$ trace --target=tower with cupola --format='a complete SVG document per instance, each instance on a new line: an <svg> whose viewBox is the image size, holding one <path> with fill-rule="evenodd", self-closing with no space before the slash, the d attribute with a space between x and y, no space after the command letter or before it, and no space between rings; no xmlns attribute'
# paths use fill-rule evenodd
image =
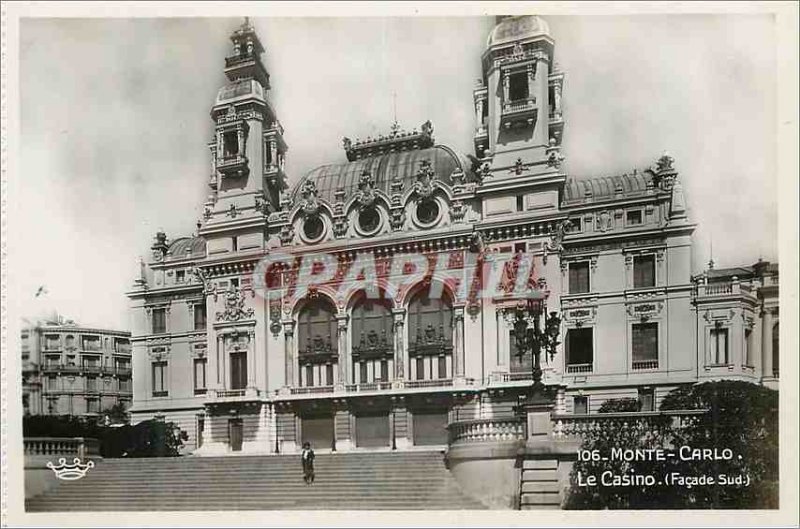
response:
<svg viewBox="0 0 800 529"><path fill-rule="evenodd" d="M219 90L210 115L214 123L214 137L208 145L211 153L210 193L205 205L204 220L199 233L208 240L208 256L264 248L264 223L269 214L278 209L281 192L287 187L284 165L287 146L283 137L283 129L267 96L270 86L270 76L261 59L265 50L249 20L245 19L244 23L231 34L232 54L225 59L225 74L229 82Z"/></svg>
<svg viewBox="0 0 800 529"><path fill-rule="evenodd" d="M529 175L558 172L563 158L560 152L563 124L561 105L561 93L564 77L554 66L554 43L547 22L538 16L498 17L498 23L488 37L486 49L482 57L482 75L474 91L476 126L474 141L476 156L487 161L486 171L491 168L494 177Z"/></svg>

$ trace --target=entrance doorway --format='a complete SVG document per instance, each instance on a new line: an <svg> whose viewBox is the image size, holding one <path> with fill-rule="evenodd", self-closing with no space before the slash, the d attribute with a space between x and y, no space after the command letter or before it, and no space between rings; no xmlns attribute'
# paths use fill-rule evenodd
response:
<svg viewBox="0 0 800 529"><path fill-rule="evenodd" d="M356 447L390 447L390 436L389 417L388 413L381 413L379 414L372 414L358 415L356 418Z"/></svg>
<svg viewBox="0 0 800 529"><path fill-rule="evenodd" d="M309 442L313 449L335 449L334 438L334 419L332 415L329 416L308 416L302 418L301 427L301 434L302 436L301 443Z"/></svg>
<svg viewBox="0 0 800 529"><path fill-rule="evenodd" d="M243 421L239 418L234 419L229 419L228 424L229 441L232 451L236 452L241 451L243 442Z"/></svg>
<svg viewBox="0 0 800 529"><path fill-rule="evenodd" d="M434 445L446 445L448 441L448 433L447 429L448 419L448 412L439 410L440 411L413 412L413 442L415 446Z"/></svg>

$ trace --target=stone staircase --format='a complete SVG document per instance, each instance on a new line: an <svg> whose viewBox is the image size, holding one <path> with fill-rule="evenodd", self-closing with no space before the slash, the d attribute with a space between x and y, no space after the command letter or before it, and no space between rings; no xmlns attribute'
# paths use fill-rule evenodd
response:
<svg viewBox="0 0 800 529"><path fill-rule="evenodd" d="M245 510L423 510L486 509L481 503L464 495L445 466L441 452L391 452L318 454L315 461L316 481L312 486L303 482L299 455L218 457L191 457L102 460L83 478L76 481L62 481L56 488L26 501L27 512L83 511Z"/></svg>
<svg viewBox="0 0 800 529"><path fill-rule="evenodd" d="M561 499L559 494L558 467L558 461L554 459L543 459L525 458L523 462L520 491L520 510L560 509Z"/></svg>

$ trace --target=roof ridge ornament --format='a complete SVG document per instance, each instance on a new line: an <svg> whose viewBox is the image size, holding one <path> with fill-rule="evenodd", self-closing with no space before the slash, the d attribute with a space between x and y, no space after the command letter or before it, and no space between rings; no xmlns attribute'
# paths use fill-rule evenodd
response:
<svg viewBox="0 0 800 529"><path fill-rule="evenodd" d="M347 137L343 137L342 144L347 156L348 161L354 161L364 158L392 152L425 149L434 145L432 121L428 120L420 126L420 130L414 129L410 132L403 130L397 121L392 124L389 135L380 135L376 138L368 137L364 140L358 139L354 141Z"/></svg>

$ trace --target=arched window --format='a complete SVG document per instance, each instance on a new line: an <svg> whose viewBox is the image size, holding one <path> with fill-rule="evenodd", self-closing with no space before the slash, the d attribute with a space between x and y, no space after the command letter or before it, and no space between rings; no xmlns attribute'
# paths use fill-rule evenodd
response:
<svg viewBox="0 0 800 529"><path fill-rule="evenodd" d="M360 384L376 382L387 382L391 380L394 367L393 355L394 351L393 340L393 316L391 310L392 306L390 301L384 298L372 299L363 297L355 303L352 312L352 332L353 382Z"/></svg>
<svg viewBox="0 0 800 529"><path fill-rule="evenodd" d="M426 289L414 294L409 304L408 315L410 374L412 380L446 379L452 377L453 329L453 311L451 301L446 298L430 298Z"/></svg>
<svg viewBox="0 0 800 529"><path fill-rule="evenodd" d="M334 384L335 365L337 361L337 324L335 316L336 310L332 303L324 298L311 301L302 308L298 317L298 360L300 369L299 376L301 386L328 386Z"/></svg>
<svg viewBox="0 0 800 529"><path fill-rule="evenodd" d="M772 332L772 366L773 372L772 374L777 378L779 374L779 322L773 325Z"/></svg>

